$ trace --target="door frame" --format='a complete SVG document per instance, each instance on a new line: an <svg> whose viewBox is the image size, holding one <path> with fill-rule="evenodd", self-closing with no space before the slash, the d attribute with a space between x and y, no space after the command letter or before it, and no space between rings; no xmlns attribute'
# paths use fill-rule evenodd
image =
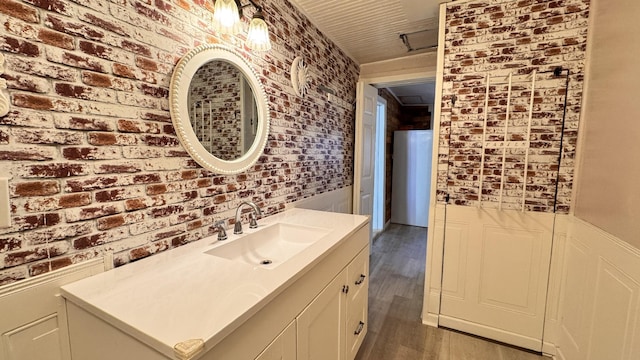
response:
<svg viewBox="0 0 640 360"><path fill-rule="evenodd" d="M443 256L443 235L439 238L435 237L436 215L440 224L444 227L443 215L444 205L437 206L436 191L437 187L440 122L436 120L440 118L442 95L442 80L444 72L444 46L439 46L437 50L437 63L435 69L420 70L399 74L392 71L387 74L381 74L359 78L356 94L356 104L362 104L362 84L376 85L380 87L413 84L436 80L433 117L433 131L434 135L432 159L431 186L430 193L429 216L427 236L424 295L422 314L422 322L427 325L438 327L440 292L440 281L442 273L441 267ZM360 109L356 108L354 152L354 169L353 192L354 196L353 213L359 214L359 202L354 194L359 194L360 188L359 178L362 159L361 149L362 137L362 121L357 114ZM439 44L445 44L445 29L446 9L445 4L441 4L439 12L440 19L439 26ZM431 282L437 282L437 297L431 292ZM434 258L434 251L440 252Z"/></svg>
<svg viewBox="0 0 640 360"><path fill-rule="evenodd" d="M433 142L432 165L430 198L428 228L427 233L426 260L422 317L422 322L427 325L438 327L439 322L442 270L442 266L444 258L444 231L446 212L446 206L437 204L437 185L439 165L440 125L442 102L444 67L446 20L446 3L441 3L439 10L439 29L437 55L437 61L435 78L436 82L433 117Z"/></svg>
<svg viewBox="0 0 640 360"><path fill-rule="evenodd" d="M387 101L378 95L376 110L376 132L374 146L375 151L374 160L376 163L374 174L374 184L372 220L373 225L372 230L374 234L383 231L386 225L385 216L386 211L385 196L385 190L386 180L385 182L386 170L385 158L386 152L386 125L387 121L386 117ZM381 114L381 107L383 112Z"/></svg>

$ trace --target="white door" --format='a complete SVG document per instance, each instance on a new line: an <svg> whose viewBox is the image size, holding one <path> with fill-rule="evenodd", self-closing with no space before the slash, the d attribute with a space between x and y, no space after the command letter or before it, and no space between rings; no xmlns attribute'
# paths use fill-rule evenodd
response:
<svg viewBox="0 0 640 360"><path fill-rule="evenodd" d="M537 351L542 351L542 337L551 251L554 214L526 212L448 205L446 211L445 242L440 325Z"/></svg>
<svg viewBox="0 0 640 360"><path fill-rule="evenodd" d="M364 215L372 215L373 209L374 171L376 122L377 102L378 90L374 87L359 81L357 89L356 126L355 155L354 192L354 213Z"/></svg>
<svg viewBox="0 0 640 360"><path fill-rule="evenodd" d="M297 318L297 360L325 360L329 359L344 360L346 355L345 340L346 297L342 290L347 281L346 271L342 271L313 301Z"/></svg>
<svg viewBox="0 0 640 360"><path fill-rule="evenodd" d="M545 143L543 152L535 142L537 134L555 133L557 126L551 122L539 121L540 112L558 108L553 117L563 119L564 97L542 97L546 93L565 93L565 78L546 73L523 75L485 74L485 104L495 104L485 106L481 131L474 141L456 145L468 154L474 154L471 162L455 164L453 160L448 169L448 193L455 205L446 205L444 257L440 324L541 352L546 301L556 205L548 187L539 190L541 184L551 184L555 170L559 169L558 154L562 152L560 136ZM472 106L462 97L456 106L462 109ZM541 176L532 171L541 168L553 169ZM459 179L471 180L463 186ZM450 136L458 137L457 129Z"/></svg>

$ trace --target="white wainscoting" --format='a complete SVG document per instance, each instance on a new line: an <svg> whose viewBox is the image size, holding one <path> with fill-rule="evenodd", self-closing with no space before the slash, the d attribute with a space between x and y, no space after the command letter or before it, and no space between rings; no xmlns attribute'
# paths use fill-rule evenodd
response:
<svg viewBox="0 0 640 360"><path fill-rule="evenodd" d="M544 336L555 343L558 359L569 360L633 360L640 359L640 250L582 220L572 217L569 219L567 235L563 244L555 244L559 248L558 258L562 258L561 283L550 285L559 289L559 296L557 316L553 320L553 308L556 303L550 298L550 328Z"/></svg>
<svg viewBox="0 0 640 360"><path fill-rule="evenodd" d="M71 358L70 353L66 315L64 301L60 296L60 286L102 272L105 268L105 261L100 258L67 267L42 275L0 287L0 360L67 360Z"/></svg>
<svg viewBox="0 0 640 360"><path fill-rule="evenodd" d="M320 194L291 203L286 205L286 209L295 208L300 208L333 212L346 213L352 213L352 186L347 187Z"/></svg>

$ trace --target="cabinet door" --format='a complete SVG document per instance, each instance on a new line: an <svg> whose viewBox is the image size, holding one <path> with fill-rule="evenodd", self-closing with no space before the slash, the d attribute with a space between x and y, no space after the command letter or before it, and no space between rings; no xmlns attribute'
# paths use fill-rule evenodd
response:
<svg viewBox="0 0 640 360"><path fill-rule="evenodd" d="M369 273L368 269L369 259L369 250L367 246L350 264L347 269L349 290L347 296L347 317L345 337L347 356L348 360L354 359L367 332L368 323L367 319L368 315L368 295Z"/></svg>
<svg viewBox="0 0 640 360"><path fill-rule="evenodd" d="M256 360L296 360L296 329L295 320L256 358Z"/></svg>
<svg viewBox="0 0 640 360"><path fill-rule="evenodd" d="M346 294L342 291L347 282L346 271L342 271L303 311L297 318L297 360L345 360L345 340Z"/></svg>

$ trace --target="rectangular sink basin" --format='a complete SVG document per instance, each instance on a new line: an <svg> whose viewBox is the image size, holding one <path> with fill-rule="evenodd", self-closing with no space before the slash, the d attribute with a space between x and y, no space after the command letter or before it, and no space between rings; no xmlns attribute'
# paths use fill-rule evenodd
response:
<svg viewBox="0 0 640 360"><path fill-rule="evenodd" d="M274 268L290 259L329 233L330 229L282 223L276 223L223 245L204 252L207 254L235 261L243 262L258 267L269 269Z"/></svg>

